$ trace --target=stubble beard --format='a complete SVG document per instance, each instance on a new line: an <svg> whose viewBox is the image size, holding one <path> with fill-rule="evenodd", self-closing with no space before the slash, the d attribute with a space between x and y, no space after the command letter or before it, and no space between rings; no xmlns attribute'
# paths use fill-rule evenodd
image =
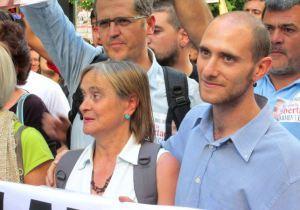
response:
<svg viewBox="0 0 300 210"><path fill-rule="evenodd" d="M176 47L172 52L167 55L163 56L157 56L157 60L160 65L165 66L171 66L171 67L175 65L177 63L179 55L179 51Z"/></svg>

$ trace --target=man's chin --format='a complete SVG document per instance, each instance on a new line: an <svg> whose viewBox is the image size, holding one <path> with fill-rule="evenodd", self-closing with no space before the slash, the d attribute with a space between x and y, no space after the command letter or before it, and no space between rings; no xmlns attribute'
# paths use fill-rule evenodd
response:
<svg viewBox="0 0 300 210"><path fill-rule="evenodd" d="M283 68L274 68L270 69L269 73L273 75L282 76L294 73L295 71L294 69L286 67L285 68L281 67Z"/></svg>
<svg viewBox="0 0 300 210"><path fill-rule="evenodd" d="M119 61L126 60L127 60L127 57L123 54L125 53L115 52L109 52L111 53L107 53L109 58L113 60Z"/></svg>

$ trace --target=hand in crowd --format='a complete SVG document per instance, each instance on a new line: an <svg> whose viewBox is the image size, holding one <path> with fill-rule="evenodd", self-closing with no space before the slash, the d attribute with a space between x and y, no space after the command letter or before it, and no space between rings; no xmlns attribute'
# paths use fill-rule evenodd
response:
<svg viewBox="0 0 300 210"><path fill-rule="evenodd" d="M65 117L61 116L58 118L55 117L50 114L46 113L43 115L43 119L42 122L44 131L45 131L50 138L58 141L63 145L67 144L66 143L67 136L67 132L70 126L70 121Z"/></svg>
<svg viewBox="0 0 300 210"><path fill-rule="evenodd" d="M56 156L54 161L53 161L48 169L46 177L46 185L50 187L56 187L55 174L55 170L56 172L57 165L60 160L66 152L70 151L66 149L61 151L56 155Z"/></svg>
<svg viewBox="0 0 300 210"><path fill-rule="evenodd" d="M133 200L126 196L120 196L119 199L120 202L135 202Z"/></svg>

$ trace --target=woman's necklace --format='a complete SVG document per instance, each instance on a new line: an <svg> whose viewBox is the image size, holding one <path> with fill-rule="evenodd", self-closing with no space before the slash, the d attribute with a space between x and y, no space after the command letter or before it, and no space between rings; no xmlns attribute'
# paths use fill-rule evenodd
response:
<svg viewBox="0 0 300 210"><path fill-rule="evenodd" d="M105 184L101 187L95 185L94 178L94 171L93 169L92 174L91 186L92 190L93 190L97 193L95 194L100 194L104 193L111 179L112 175L111 175L106 179Z"/></svg>

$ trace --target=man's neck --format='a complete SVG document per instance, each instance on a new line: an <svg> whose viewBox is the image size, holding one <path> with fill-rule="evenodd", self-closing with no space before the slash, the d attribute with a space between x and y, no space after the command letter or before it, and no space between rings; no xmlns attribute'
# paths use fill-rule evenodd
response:
<svg viewBox="0 0 300 210"><path fill-rule="evenodd" d="M300 78L300 72L296 72L292 74L282 75L269 74L270 79L276 91L288 86L289 85L295 81Z"/></svg>
<svg viewBox="0 0 300 210"><path fill-rule="evenodd" d="M137 59L133 61L133 62L137 64L141 67L148 72L150 69L152 65L153 59L150 51L146 50L145 53L144 53Z"/></svg>
<svg viewBox="0 0 300 210"><path fill-rule="evenodd" d="M177 62L172 66L174 68L184 73L189 77L191 74L193 70L193 66L189 59L188 53L187 55L186 52L182 52L178 58Z"/></svg>
<svg viewBox="0 0 300 210"><path fill-rule="evenodd" d="M233 134L253 119L260 111L260 109L255 100L254 94L252 90L252 94L249 94L229 103L218 105L213 105L213 113L214 135L214 139L217 140Z"/></svg>

